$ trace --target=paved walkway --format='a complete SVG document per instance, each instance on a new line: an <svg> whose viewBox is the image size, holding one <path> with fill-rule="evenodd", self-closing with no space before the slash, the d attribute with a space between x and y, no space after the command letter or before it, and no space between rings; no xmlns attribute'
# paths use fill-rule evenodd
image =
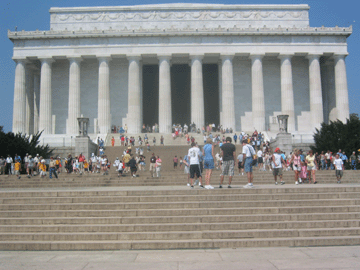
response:
<svg viewBox="0 0 360 270"><path fill-rule="evenodd" d="M68 269L71 270L88 270L92 269L113 270L117 269L126 270L213 270L235 270L250 269L263 270L289 269L293 270L300 269L316 269L327 270L331 269L356 270L360 269L360 246L349 246L341 247L315 247L293 248L249 248L206 250L168 250L146 251L0 251L0 270L33 270L37 269L52 270Z"/></svg>

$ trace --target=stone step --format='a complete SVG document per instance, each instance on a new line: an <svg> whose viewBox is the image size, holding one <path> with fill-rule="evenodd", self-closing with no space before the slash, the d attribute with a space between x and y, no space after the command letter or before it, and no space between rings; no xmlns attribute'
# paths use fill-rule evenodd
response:
<svg viewBox="0 0 360 270"><path fill-rule="evenodd" d="M171 205L149 204L147 209L145 206L136 208L138 206L132 204L128 206L128 205L116 203L90 203L68 204L16 204L0 205L0 210L3 213L9 211L18 211L25 214L25 211L62 211L105 210L121 210L126 209L123 211L147 211L145 210L159 211L179 211L183 209L189 210L206 211L212 207L214 209L225 209L239 207L304 207L315 206L319 207L328 206L347 206L360 205L360 199L344 199L330 200L326 199L322 200L315 200L311 199L309 200L287 200L265 201L242 201L218 202L208 203L204 205L196 203L171 203Z"/></svg>
<svg viewBox="0 0 360 270"><path fill-rule="evenodd" d="M199 223L203 222L207 223L214 222L214 223L256 221L254 222L265 221L303 220L324 220L331 219L335 220L346 219L360 219L360 212L354 211L356 212L322 213L291 213L279 214L277 213L273 214L229 215L203 215L189 216L191 215L183 216L165 216L119 217L51 217L35 218L37 217L29 218L0 218L0 225L11 225L9 224L17 225L66 224L119 224L166 223Z"/></svg>
<svg viewBox="0 0 360 270"><path fill-rule="evenodd" d="M272 194L249 194L220 195L213 195L210 190L207 190L208 194L202 195L192 195L164 196L106 196L90 198L92 197L54 197L50 197L36 198L32 197L28 198L6 198L2 199L2 204L53 204L66 203L64 204L77 203L124 203L124 208L136 208L139 206L152 208L156 207L157 208L165 203L171 204L173 206L179 203L180 205L187 204L192 204L196 207L204 207L204 204L209 203L221 203L241 201L286 200L296 200L325 199L352 198L357 199L360 195L358 192L335 193L328 193L318 194L314 193Z"/></svg>
<svg viewBox="0 0 360 270"><path fill-rule="evenodd" d="M360 232L360 227L353 227L351 228L345 228L341 229L337 228L313 229L303 229L261 230L257 229L253 230L228 230L208 231L204 230L200 231L191 231L154 232L145 232L99 233L98 232L94 233L87 232L83 233L59 233L55 234L51 233L40 233L36 234L30 233L19 233L15 234L11 233L2 233L2 240L5 241L85 241L126 241L149 240L175 240L181 239L186 240L199 239L242 239L255 238L310 237L337 236L359 236Z"/></svg>
<svg viewBox="0 0 360 270"><path fill-rule="evenodd" d="M360 227L360 220L333 220L309 221L305 221L283 221L280 223L275 221L253 222L246 222L236 223L232 222L228 223L203 223L181 224L166 223L158 224L86 224L70 224L66 226L61 224L51 225L0 225L0 233L33 233L37 232L42 233L72 233L97 232L101 233L110 232L150 232L189 231L222 230L253 230L257 229L261 230L268 229L286 229L327 228L338 228L340 231L342 228L355 227Z"/></svg>
<svg viewBox="0 0 360 270"><path fill-rule="evenodd" d="M351 205L338 206L318 206L287 207L260 207L256 208L252 207L240 208L225 208L217 209L219 208L205 209L185 209L169 210L165 209L147 210L84 210L53 210L49 212L39 211L0 211L0 216L3 217L21 218L30 217L103 217L118 217L141 216L175 216L182 215L180 216L190 215L188 216L197 215L233 215L256 214L273 214L280 213L278 214L289 213L315 213L319 212L326 213L349 212L360 212L360 205L355 206Z"/></svg>
<svg viewBox="0 0 360 270"><path fill-rule="evenodd" d="M148 240L128 241L53 241L33 241L29 242L23 241L4 241L0 242L0 250L117 250L121 249L126 250L153 249L202 249L225 248L250 247L264 247L268 246L277 247L285 246L290 247L319 246L360 245L360 236L355 236L309 237L279 238L231 239L210 239L174 240L156 240L152 241Z"/></svg>

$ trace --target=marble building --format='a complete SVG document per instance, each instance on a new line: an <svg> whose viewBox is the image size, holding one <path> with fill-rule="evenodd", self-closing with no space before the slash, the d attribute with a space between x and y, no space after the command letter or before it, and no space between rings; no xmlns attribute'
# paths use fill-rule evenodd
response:
<svg viewBox="0 0 360 270"><path fill-rule="evenodd" d="M50 30L44 30L8 32L8 37L14 43L13 59L16 63L14 95L13 132L32 133L43 130L45 135L62 134L67 137L78 133L77 118L82 116L90 118L90 133L109 134L112 125L121 126L127 124L130 133L140 133L142 124L159 123L160 133L170 133L173 123L188 124L193 121L198 127L208 123L215 123L238 131L271 130L278 114L289 114L289 132L296 134L309 134L324 121L337 120L345 121L349 116L348 92L345 59L348 54L347 39L352 33L352 27L310 27L308 5L232 5L210 4L162 4L133 6L58 8L50 8Z"/></svg>

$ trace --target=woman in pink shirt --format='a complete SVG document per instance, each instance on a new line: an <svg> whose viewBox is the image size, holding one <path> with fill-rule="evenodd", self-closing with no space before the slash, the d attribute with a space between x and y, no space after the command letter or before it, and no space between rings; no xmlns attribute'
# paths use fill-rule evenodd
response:
<svg viewBox="0 0 360 270"><path fill-rule="evenodd" d="M156 173L157 177L161 177L160 171L161 171L162 160L161 160L159 156L157 156L155 166Z"/></svg>
<svg viewBox="0 0 360 270"><path fill-rule="evenodd" d="M299 151L296 149L294 149L294 152L291 159L290 164L293 163L293 170L295 173L295 184L298 185L300 181L301 184L301 177L300 179L299 174L301 171L301 159Z"/></svg>

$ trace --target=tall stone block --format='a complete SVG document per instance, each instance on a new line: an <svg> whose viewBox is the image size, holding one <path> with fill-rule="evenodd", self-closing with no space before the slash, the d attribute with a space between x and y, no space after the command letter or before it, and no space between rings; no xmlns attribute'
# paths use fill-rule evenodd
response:
<svg viewBox="0 0 360 270"><path fill-rule="evenodd" d="M16 63L15 76L14 95L13 118L13 124L12 131L15 133L26 133L26 88L25 84L26 80L26 59L15 59Z"/></svg>
<svg viewBox="0 0 360 270"><path fill-rule="evenodd" d="M172 116L171 95L171 83L170 68L170 64L171 56L158 56L159 60L159 133L172 133Z"/></svg>
<svg viewBox="0 0 360 270"><path fill-rule="evenodd" d="M252 55L250 56L252 63L251 69L252 79L252 115L254 128L259 131L265 131L265 102L264 91L263 74L263 70L262 61L263 55Z"/></svg>
<svg viewBox="0 0 360 270"><path fill-rule="evenodd" d="M76 57L68 57L70 62L69 75L69 90L68 113L67 130L66 134L78 134L78 123L77 118L80 117L81 110L80 81L80 65L82 58Z"/></svg>
<svg viewBox="0 0 360 270"><path fill-rule="evenodd" d="M347 77L345 61L345 55L336 55L334 56L335 62L335 82L336 100L337 118L344 123L346 123L346 119L350 118L349 117L349 101L348 94Z"/></svg>
<svg viewBox="0 0 360 270"><path fill-rule="evenodd" d="M44 132L42 134L52 134L52 91L51 84L52 68L52 64L54 60L51 58L41 58L41 66L40 89L40 102L39 125L39 130Z"/></svg>
<svg viewBox="0 0 360 270"><path fill-rule="evenodd" d="M288 132L290 133L295 131L295 111L294 98L293 87L292 66L291 61L292 55L280 55L279 58L281 62L281 110L283 115L289 115L288 122Z"/></svg>
<svg viewBox="0 0 360 270"><path fill-rule="evenodd" d="M98 57L99 63L99 68L98 91L98 124L99 130L101 134L109 133L111 128L110 105L110 92L109 79L110 81L109 72L109 61L112 59L109 57Z"/></svg>
<svg viewBox="0 0 360 270"><path fill-rule="evenodd" d="M34 70L32 66L28 66L26 72L26 133L29 134L33 134L34 132Z"/></svg>
<svg viewBox="0 0 360 270"><path fill-rule="evenodd" d="M235 114L234 93L233 70L233 66L232 62L234 55L225 55L221 56L222 64L221 70L222 77L222 81L221 79L222 85L221 89L222 91L222 119L222 124L223 128L227 128L235 130Z"/></svg>
<svg viewBox="0 0 360 270"><path fill-rule="evenodd" d="M141 133L141 124L142 126L141 119L141 93L140 84L141 86L140 80L141 76L140 71L141 70L140 65L141 55L137 55L128 57L129 62L128 83L128 116L127 121L128 129L128 133Z"/></svg>
<svg viewBox="0 0 360 270"><path fill-rule="evenodd" d="M203 81L203 77L202 62L203 56L197 55L193 56L190 56L191 60L191 123L195 123L196 127L201 129L205 125L204 112L204 100Z"/></svg>
<svg viewBox="0 0 360 270"><path fill-rule="evenodd" d="M321 55L308 55L309 63L309 70L310 104L311 120L309 120L309 123L313 122L312 123L313 128L320 128L320 124L324 121L323 112L323 107L322 90L321 81L320 64L319 60Z"/></svg>

